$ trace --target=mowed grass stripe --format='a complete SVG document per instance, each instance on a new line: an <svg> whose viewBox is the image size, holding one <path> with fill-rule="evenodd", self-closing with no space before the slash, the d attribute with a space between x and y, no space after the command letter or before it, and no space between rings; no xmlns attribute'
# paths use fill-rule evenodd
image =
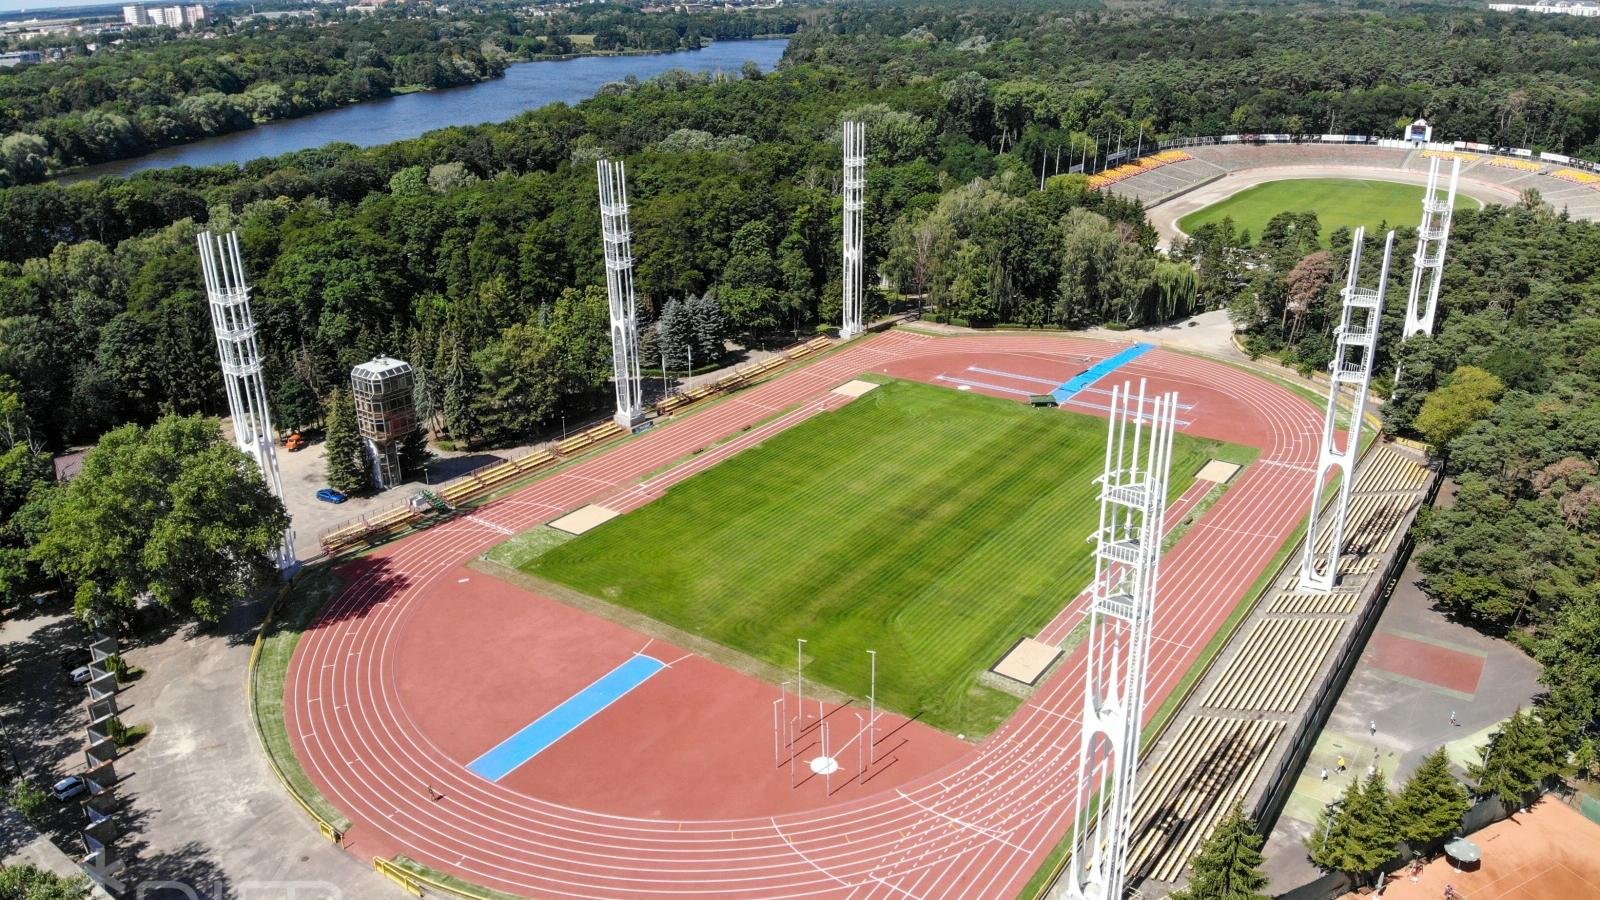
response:
<svg viewBox="0 0 1600 900"><path fill-rule="evenodd" d="M982 685L978 677L1019 637L1036 632L1085 586L1092 570L1087 540L1099 517L1094 485L1104 455L1104 420L908 382L892 382L836 411L820 415L671 488L664 497L524 563L528 572L634 609L784 668L793 667L796 637L808 639L807 678L860 697L867 691L867 649L879 651L879 703L953 732L976 736L992 731L1017 706L1017 697ZM1180 436L1174 463L1174 497L1207 459L1218 456L1247 463L1253 452Z"/></svg>
<svg viewBox="0 0 1600 900"><path fill-rule="evenodd" d="M1184 233L1192 235L1199 227L1231 217L1236 230L1248 231L1253 242L1259 239L1268 222L1279 213L1315 211L1318 215L1321 243L1326 246L1334 229L1364 225L1371 234L1386 224L1389 228L1405 225L1415 226L1421 213L1423 186L1375 179L1339 178L1278 179L1250 187L1212 205L1184 216L1177 225ZM1478 208L1482 203L1458 192L1455 208Z"/></svg>

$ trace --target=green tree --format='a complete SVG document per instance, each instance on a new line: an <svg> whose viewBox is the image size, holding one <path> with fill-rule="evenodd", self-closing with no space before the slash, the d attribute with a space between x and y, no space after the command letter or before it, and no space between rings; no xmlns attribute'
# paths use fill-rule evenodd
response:
<svg viewBox="0 0 1600 900"><path fill-rule="evenodd" d="M1593 735L1600 733L1600 598L1592 591L1579 593L1560 610L1534 646L1535 656L1543 666L1538 679L1548 689L1540 707L1540 714L1555 737L1567 746L1576 746L1587 733L1592 748Z"/></svg>
<svg viewBox="0 0 1600 900"><path fill-rule="evenodd" d="M1188 887L1171 895L1174 900L1266 900L1267 895L1262 892L1268 880L1261 870L1264 858L1260 851L1265 841L1238 802L1227 814L1191 861Z"/></svg>
<svg viewBox="0 0 1600 900"><path fill-rule="evenodd" d="M0 900L81 900L89 886L87 878L79 876L61 877L27 864L6 867L0 871Z"/></svg>
<svg viewBox="0 0 1600 900"><path fill-rule="evenodd" d="M656 336L659 347L669 365L684 366L693 347L691 317L686 301L674 298L662 305L656 324Z"/></svg>
<svg viewBox="0 0 1600 900"><path fill-rule="evenodd" d="M1451 774L1446 751L1442 747L1427 757L1394 799L1394 811L1400 837L1415 850L1430 850L1456 832L1471 804L1467 791Z"/></svg>
<svg viewBox="0 0 1600 900"><path fill-rule="evenodd" d="M166 416L146 430L132 424L109 432L85 458L82 468L50 510L47 528L32 551L46 570L74 584L77 613L87 619L113 619L131 610L146 593L168 608L207 621L218 621L232 604L275 574L273 556L290 521L280 500L269 493L254 460L223 439L218 421L209 418Z"/></svg>
<svg viewBox="0 0 1600 900"><path fill-rule="evenodd" d="M1507 810L1518 808L1541 789L1544 780L1555 772L1555 754L1550 737L1542 722L1532 712L1519 709L1491 737L1481 753L1480 761L1470 767L1469 774L1477 783L1477 792L1484 796L1497 795Z"/></svg>
<svg viewBox="0 0 1600 900"><path fill-rule="evenodd" d="M8 805L31 823L38 825L41 821L49 800L48 794L40 787L25 777L17 779L11 783L7 798Z"/></svg>
<svg viewBox="0 0 1600 900"><path fill-rule="evenodd" d="M335 489L348 494L365 494L372 489L371 470L365 444L357 429L354 399L350 392L340 388L333 391L327 403L324 455L327 481Z"/></svg>
<svg viewBox="0 0 1600 900"><path fill-rule="evenodd" d="M1399 838L1393 816L1391 799L1381 773L1375 773L1364 782L1352 779L1334 808L1323 809L1307 842L1312 861L1325 870L1346 872L1362 883L1368 882L1388 862L1395 857Z"/></svg>
<svg viewBox="0 0 1600 900"><path fill-rule="evenodd" d="M35 452L26 444L17 443L0 456L0 598L9 605L16 602L33 584L37 577L37 568L30 559L30 551L38 536L40 519L47 514L55 486L53 464L49 455Z"/></svg>
<svg viewBox="0 0 1600 900"><path fill-rule="evenodd" d="M442 348L445 355L442 376L444 384L441 407L446 429L452 439L469 449L483 428L479 409L480 375L470 356L453 338Z"/></svg>
<svg viewBox="0 0 1600 900"><path fill-rule="evenodd" d="M1461 366L1452 373L1445 385L1429 394L1415 420L1415 427L1435 448L1444 449L1473 425L1491 413L1505 389L1500 379L1486 370L1473 366Z"/></svg>
<svg viewBox="0 0 1600 900"><path fill-rule="evenodd" d="M498 339L475 356L476 369L481 373L482 400L474 406L481 408L482 427L492 436L502 439L517 438L529 433L554 416L560 399L561 386L560 350L548 327L535 323L513 325L502 332Z"/></svg>
<svg viewBox="0 0 1600 900"><path fill-rule="evenodd" d="M734 327L747 333L773 328L777 325L781 312L778 301L781 282L781 271L773 251L773 237L771 229L764 221L756 220L743 226L735 233L721 280L720 298Z"/></svg>

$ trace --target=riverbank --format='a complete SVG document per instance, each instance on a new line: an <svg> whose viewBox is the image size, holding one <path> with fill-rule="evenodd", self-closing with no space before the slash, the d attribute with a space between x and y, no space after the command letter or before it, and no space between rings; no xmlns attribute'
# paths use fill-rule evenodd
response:
<svg viewBox="0 0 1600 900"><path fill-rule="evenodd" d="M700 49L665 52L605 51L511 63L501 76L455 87L412 91L282 119L137 156L76 169L53 179L63 185L110 176L127 176L154 168L237 164L340 142L365 147L418 137L439 128L467 126L503 121L552 103L575 104L595 95L607 83L624 81L631 76L643 82L677 68L692 72L737 71L751 61L765 73L777 67L789 43L788 37L712 42Z"/></svg>

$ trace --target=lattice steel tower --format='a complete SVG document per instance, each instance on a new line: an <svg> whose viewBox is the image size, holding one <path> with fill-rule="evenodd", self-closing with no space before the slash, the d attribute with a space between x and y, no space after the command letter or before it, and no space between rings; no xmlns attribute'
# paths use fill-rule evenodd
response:
<svg viewBox="0 0 1600 900"><path fill-rule="evenodd" d="M1121 900L1124 895L1144 702L1178 395L1171 392L1148 398L1143 380L1136 395L1127 383L1112 391L1104 473L1100 478L1100 526L1095 535L1095 574L1091 589L1089 646L1082 715L1072 855L1062 896L1087 900Z"/></svg>
<svg viewBox="0 0 1600 900"><path fill-rule="evenodd" d="M203 230L197 239L208 302L237 446L257 461L270 493L282 500L283 494L258 347L237 233L218 235ZM286 530L274 557L280 570L288 570L296 564L292 530Z"/></svg>
<svg viewBox="0 0 1600 900"><path fill-rule="evenodd" d="M633 264L625 170L624 163L599 160L597 164L600 209L613 349L613 369L616 397L615 421L630 429L644 419L636 310L633 281Z"/></svg>
<svg viewBox="0 0 1600 900"><path fill-rule="evenodd" d="M866 181L865 168L865 130L862 122L844 122L842 135L843 153L843 297L841 337L849 338L864 333L863 268L863 216Z"/></svg>
<svg viewBox="0 0 1600 900"><path fill-rule="evenodd" d="M1335 357L1330 370L1330 384L1299 583L1304 591L1327 592L1336 584L1351 493L1353 489L1365 405L1373 369L1395 233L1390 230L1385 239L1383 260L1376 289L1359 287L1365 228L1359 226L1354 233L1345 288L1341 290L1342 312L1340 324L1335 328ZM1330 511L1333 518L1328 542L1319 550L1324 498L1328 476L1336 471L1340 477L1337 500ZM1341 401L1352 391L1354 396L1347 396L1350 410L1349 424L1341 445L1336 426Z"/></svg>
<svg viewBox="0 0 1600 900"><path fill-rule="evenodd" d="M1432 333L1438 304L1446 252L1460 172L1460 159L1453 160L1448 188L1444 199L1440 199L1439 158L1433 158L1430 164L1427 186L1422 203L1422 214L1402 333L1402 342L1414 335ZM1431 278L1425 306L1420 305L1422 282L1425 277Z"/></svg>

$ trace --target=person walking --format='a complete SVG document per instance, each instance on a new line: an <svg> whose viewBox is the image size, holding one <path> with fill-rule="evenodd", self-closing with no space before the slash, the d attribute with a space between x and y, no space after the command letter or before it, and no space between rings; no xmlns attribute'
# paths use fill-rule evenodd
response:
<svg viewBox="0 0 1600 900"><path fill-rule="evenodd" d="M1377 728L1375 720L1369 720L1369 734L1375 736Z"/></svg>
<svg viewBox="0 0 1600 900"><path fill-rule="evenodd" d="M1320 779L1325 782L1328 780L1329 775L1328 771L1325 767L1321 767L1320 772Z"/></svg>
<svg viewBox="0 0 1600 900"><path fill-rule="evenodd" d="M1347 766L1345 758L1341 755L1337 759L1336 763L1338 771L1342 773L1346 771Z"/></svg>
<svg viewBox="0 0 1600 900"><path fill-rule="evenodd" d="M1454 727L1459 727L1459 724L1456 711L1452 710L1450 714L1450 724Z"/></svg>

